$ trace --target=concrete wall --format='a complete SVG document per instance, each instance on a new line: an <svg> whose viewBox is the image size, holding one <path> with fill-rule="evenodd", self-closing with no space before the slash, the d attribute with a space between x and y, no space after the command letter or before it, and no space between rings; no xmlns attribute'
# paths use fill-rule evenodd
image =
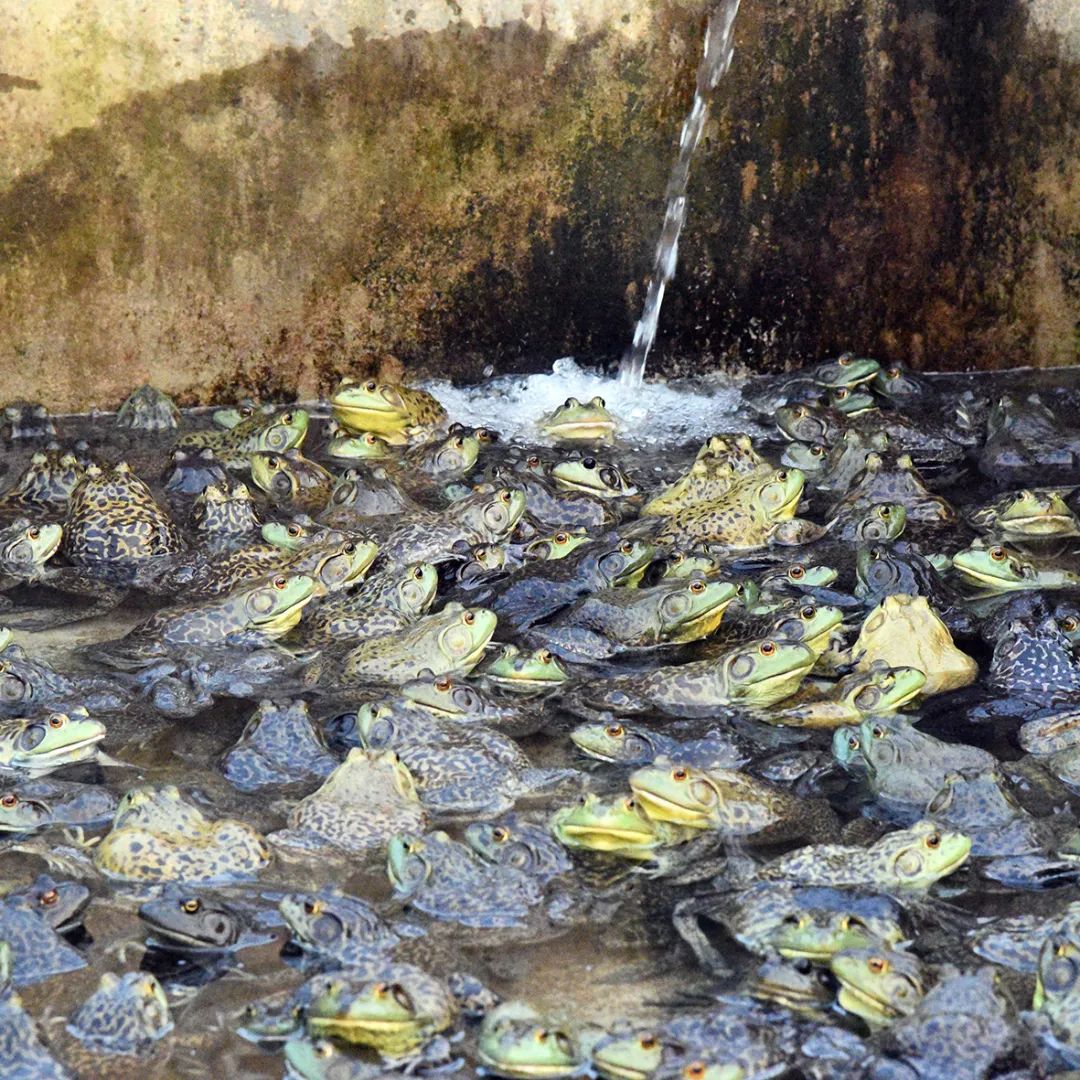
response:
<svg viewBox="0 0 1080 1080"><path fill-rule="evenodd" d="M345 369L480 372L544 366L558 355L617 356L630 336L659 223L666 173L692 89L706 7L698 0L316 0L50 0L46 5L0 0L0 350L5 397L29 396L61 409L112 404L145 378L191 402L247 394L316 394ZM934 368L1080 362L1080 10L1073 0L798 0L744 0L736 29L736 54L695 165L680 270L664 308L654 370L739 362L774 368L847 347Z"/></svg>

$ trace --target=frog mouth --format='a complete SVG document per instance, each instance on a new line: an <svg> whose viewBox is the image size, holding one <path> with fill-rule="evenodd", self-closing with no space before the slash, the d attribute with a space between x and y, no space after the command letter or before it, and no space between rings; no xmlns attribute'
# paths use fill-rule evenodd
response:
<svg viewBox="0 0 1080 1080"><path fill-rule="evenodd" d="M391 1019L387 1018L350 1018L320 1017L308 1015L308 1026L317 1034L338 1034L344 1032L371 1032L380 1035L393 1035L413 1032L420 1026L416 1018ZM349 1035L343 1035L347 1040Z"/></svg>
<svg viewBox="0 0 1080 1080"><path fill-rule="evenodd" d="M953 566L966 577L974 581L999 588L1013 588L1018 587L1023 583L1017 582L1010 578L996 577L954 558Z"/></svg>
<svg viewBox="0 0 1080 1080"><path fill-rule="evenodd" d="M523 1079L557 1077L575 1075L572 1065L566 1063L560 1064L531 1064L521 1063L510 1066L486 1055L482 1050L478 1050L477 1057L480 1062L492 1069L499 1069L499 1075L525 1078ZM638 1076L632 1072L631 1076Z"/></svg>
<svg viewBox="0 0 1080 1080"><path fill-rule="evenodd" d="M567 432L582 435L593 432L610 432L614 430L615 424L614 420L592 419L584 419L580 420L564 421L551 425L546 429L551 433L560 433Z"/></svg>
<svg viewBox="0 0 1080 1080"><path fill-rule="evenodd" d="M82 756L88 750L103 740L106 733L103 731L89 736L42 755L29 757L19 766L26 769L47 768L61 762L66 762Z"/></svg>
<svg viewBox="0 0 1080 1080"><path fill-rule="evenodd" d="M268 635L279 636L286 633L298 624L302 616L303 609L312 597L308 596L282 612L256 624L258 630Z"/></svg>
<svg viewBox="0 0 1080 1080"><path fill-rule="evenodd" d="M710 826L709 818L705 814L643 789L631 786L634 796L648 816L658 820L704 829Z"/></svg>
<svg viewBox="0 0 1080 1080"><path fill-rule="evenodd" d="M885 1003L849 983L842 983L837 996L837 1003L847 1011L871 1021L875 1019L887 1020L895 1017L900 1014Z"/></svg>
<svg viewBox="0 0 1080 1080"><path fill-rule="evenodd" d="M635 1069L630 1066L618 1065L602 1059L599 1055L594 1060L594 1065L601 1076L614 1078L614 1080L646 1080L651 1075L650 1071Z"/></svg>
<svg viewBox="0 0 1080 1080"><path fill-rule="evenodd" d="M625 846L642 847L649 844L654 845L657 837L650 833L626 828L580 825L562 825L562 831L565 835L588 843L589 846L597 850L615 850Z"/></svg>

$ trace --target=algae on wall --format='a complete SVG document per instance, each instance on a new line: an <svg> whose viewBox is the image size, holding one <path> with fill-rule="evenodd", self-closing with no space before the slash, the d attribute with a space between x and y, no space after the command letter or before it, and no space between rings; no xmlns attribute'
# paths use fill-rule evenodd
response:
<svg viewBox="0 0 1080 1080"><path fill-rule="evenodd" d="M145 377L192 402L248 393L314 395L346 369L481 372L548 365L558 355L617 357L629 339L662 213L663 188L700 53L704 6L661 0L454 5L426 0L383 6L381 27L362 2L337 6L333 35L288 24L282 34L303 44L270 47L239 29L231 64L217 0L203 0L174 43L113 24L98 37L105 86L86 90L110 104L89 116L70 106L50 143L25 139L0 188L0 341L9 395L41 398L57 409L112 403ZM795 363L845 347L931 367L1077 362L1080 289L1080 68L1045 11L1034 21L1024 0L977 6L944 0L814 0L787 6L744 0L736 28L736 64L723 84L693 172L679 271L666 299L651 367L673 371L740 360L759 367ZM60 71L20 68L17 53L0 61L0 105L41 92ZM214 46L203 70L194 61L193 23ZM341 14L356 9L357 30L347 37ZM170 45L181 74L168 79ZM137 73L123 92L123 64Z"/></svg>

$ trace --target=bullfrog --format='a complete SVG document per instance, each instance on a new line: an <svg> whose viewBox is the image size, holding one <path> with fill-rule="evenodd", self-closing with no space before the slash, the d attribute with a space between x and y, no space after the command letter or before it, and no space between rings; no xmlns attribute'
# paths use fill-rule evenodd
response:
<svg viewBox="0 0 1080 1080"><path fill-rule="evenodd" d="M869 788L879 802L888 807L924 808L939 791L949 773L961 769L988 770L996 767L996 759L987 751L961 743L947 743L921 730L901 716L870 718L856 726L839 728L833 735L833 756L845 769L865 775Z"/></svg>
<svg viewBox="0 0 1080 1080"><path fill-rule="evenodd" d="M567 681L569 674L560 662L549 650L541 648L525 653L513 644L505 644L476 671L483 682L518 693L542 693Z"/></svg>
<svg viewBox="0 0 1080 1080"><path fill-rule="evenodd" d="M116 797L107 789L99 785L43 779L32 779L12 782L0 781L0 832L28 832L52 826L72 826L88 828L106 824L111 820L117 804Z"/></svg>
<svg viewBox="0 0 1080 1080"><path fill-rule="evenodd" d="M686 473L651 499L641 510L643 516L668 516L695 505L716 500L751 473L765 473L770 469L767 461L757 452L749 436L741 435L731 439L721 436L713 436L699 450L694 462Z"/></svg>
<svg viewBox="0 0 1080 1080"><path fill-rule="evenodd" d="M541 537L528 543L524 549L523 555L526 560L557 560L565 557L584 543L589 543L593 538L583 529L561 530L547 537Z"/></svg>
<svg viewBox="0 0 1080 1080"><path fill-rule="evenodd" d="M168 890L163 898L150 901L139 906L138 915L149 931L147 946L167 952L192 955L228 953L268 943L275 939L272 934L255 930L250 916L239 908L209 895L196 895L185 890Z"/></svg>
<svg viewBox="0 0 1080 1080"><path fill-rule="evenodd" d="M165 992L153 974L133 971L120 977L108 972L103 974L96 991L73 1012L66 1029L87 1047L100 1053L131 1055L143 1054L172 1030L174 1026Z"/></svg>
<svg viewBox="0 0 1080 1080"><path fill-rule="evenodd" d="M477 593L477 602L486 603L511 630L520 632L551 617L555 612L581 598L599 590L637 584L651 561L655 550L651 544L642 540L608 537L584 546L562 560L529 563L506 582L494 586L489 596L483 589Z"/></svg>
<svg viewBox="0 0 1080 1080"><path fill-rule="evenodd" d="M451 839L444 831L422 835L411 832L398 833L389 840L387 860L387 872L397 897L413 908L435 918L473 928L516 927L523 924L532 908L540 902L542 894L536 879L510 866L497 866L477 857L469 847Z"/></svg>
<svg viewBox="0 0 1080 1080"><path fill-rule="evenodd" d="M27 468L0 498L0 508L12 510L26 509L47 510L63 513L67 506L71 495L83 477L85 469L73 452L63 452L58 448L33 453Z"/></svg>
<svg viewBox="0 0 1080 1080"><path fill-rule="evenodd" d="M589 791L572 804L557 809L550 818L549 826L553 836L569 850L599 852L631 860L650 860L659 848L683 844L694 837L697 828L648 816L636 798L620 795L606 800Z"/></svg>
<svg viewBox="0 0 1080 1080"><path fill-rule="evenodd" d="M541 419L539 425L541 432L553 440L561 442L576 442L581 441L612 442L618 426L616 420L607 409L604 399L598 396L584 404L574 397L567 398L565 402Z"/></svg>
<svg viewBox="0 0 1080 1080"><path fill-rule="evenodd" d="M794 693L817 659L815 653L805 645L781 640L766 639L741 645L716 658L667 667L659 667L647 673L616 676L576 687L574 696L565 698L569 705L576 702L626 715L657 708L673 714L693 714L710 712L723 705L764 708L775 704Z"/></svg>
<svg viewBox="0 0 1080 1080"><path fill-rule="evenodd" d="M895 594L886 597L866 617L851 651L851 657L859 670L868 670L875 661L883 661L892 667L911 667L923 672L927 679L921 691L926 697L972 684L978 674L978 663L955 646L948 628L931 607L925 597Z"/></svg>
<svg viewBox="0 0 1080 1080"><path fill-rule="evenodd" d="M925 378L898 363L894 363L886 368L880 368L872 380L872 389L889 403L897 405L905 405L928 398L933 392L932 384Z"/></svg>
<svg viewBox="0 0 1080 1080"><path fill-rule="evenodd" d="M367 432L357 435L337 434L326 444L325 454L336 461L344 462L382 460L391 456L390 444L385 439L373 432Z"/></svg>
<svg viewBox="0 0 1080 1080"><path fill-rule="evenodd" d="M73 564L84 566L139 560L177 553L185 547L181 535L168 513L156 502L150 489L123 461L107 471L95 465L89 466L70 497L63 525L62 552Z"/></svg>
<svg viewBox="0 0 1080 1080"><path fill-rule="evenodd" d="M551 834L545 825L529 821L514 813L509 813L489 821L475 821L466 826L463 837L469 848L481 858L497 867L509 867L526 874L541 885L568 872L573 866L563 846Z"/></svg>
<svg viewBox="0 0 1080 1080"><path fill-rule="evenodd" d="M6 942L0 942L0 1072L13 1080L71 1080L72 1074L54 1059L41 1041L34 1021L24 1009L18 995L11 993L8 975L10 964L10 951Z"/></svg>
<svg viewBox="0 0 1080 1080"><path fill-rule="evenodd" d="M829 512L830 517L845 517L860 516L879 503L899 503L905 507L907 521L931 524L951 523L956 520L956 512L946 500L928 491L910 456L902 454L893 465L887 465L882 455L872 452L865 457L863 470L855 479L849 490L834 505Z"/></svg>
<svg viewBox="0 0 1080 1080"><path fill-rule="evenodd" d="M172 430L178 427L180 422L180 412L173 400L164 393L147 383L132 392L119 407L116 417L116 423L118 427L145 432L158 432Z"/></svg>
<svg viewBox="0 0 1080 1080"><path fill-rule="evenodd" d="M20 400L6 404L3 411L5 426L5 434L12 442L29 441L36 441L55 438L57 434L56 426L46 407L39 403L26 402Z"/></svg>
<svg viewBox="0 0 1080 1080"><path fill-rule="evenodd" d="M1047 1020L1053 1040L1053 1049L1063 1056L1068 1066L1075 1068L1080 1060L1080 1040L1077 1033L1080 1028L1080 983L1077 978L1080 973L1080 948L1073 934L1059 930L1044 940L1039 955L1035 990L1031 1008Z"/></svg>
<svg viewBox="0 0 1080 1080"><path fill-rule="evenodd" d="M302 700L282 702L263 700L248 720L237 744L230 749L222 761L222 771L231 784L239 790L248 793L298 782L325 779L339 763L311 719L307 703Z"/></svg>
<svg viewBox="0 0 1080 1080"><path fill-rule="evenodd" d="M287 829L270 835L275 843L290 849L316 852L336 848L348 853L363 854L386 843L390 837L402 830L423 830L428 817L421 803L411 774L393 751L370 751L354 748L317 791L300 801L289 814Z"/></svg>
<svg viewBox="0 0 1080 1080"><path fill-rule="evenodd" d="M734 770L704 770L662 758L633 772L629 782L635 801L649 819L698 830L717 830L726 836L751 837L758 842L767 842L778 837L805 836L828 820L835 826L835 820L824 805L797 798L779 786Z"/></svg>
<svg viewBox="0 0 1080 1080"><path fill-rule="evenodd" d="M370 523L366 519L391 515L424 515L424 509L406 492L385 467L375 466L366 469L349 468L338 477L327 506L319 515L319 523L325 526L348 531L363 531Z"/></svg>
<svg viewBox="0 0 1080 1080"><path fill-rule="evenodd" d="M66 933L79 926L90 899L90 890L82 883L71 881L57 881L47 874L41 874L28 885L5 892L1 903L21 905L37 913L51 928L59 933Z"/></svg>
<svg viewBox="0 0 1080 1080"><path fill-rule="evenodd" d="M45 565L58 550L62 537L62 528L59 524L33 523L28 519L20 517L0 530L0 588L7 588L20 584L32 584L46 579L47 571Z"/></svg>
<svg viewBox="0 0 1080 1080"><path fill-rule="evenodd" d="M929 978L925 967L913 954L875 946L869 948L846 950L836 954L830 959L830 970L841 985L836 999L841 1008L865 1020L871 1030L914 1012L925 993Z"/></svg>
<svg viewBox="0 0 1080 1080"><path fill-rule="evenodd" d="M311 1001L306 1012L308 1034L317 1037L330 1037L376 1050L386 1058L409 1054L434 1035L450 1027L458 1016L457 1004L445 984L417 967L398 963L386 963L375 973L356 976L342 975L333 979L329 987Z"/></svg>
<svg viewBox="0 0 1080 1080"><path fill-rule="evenodd" d="M1037 974L1042 943L1052 936L1075 937L1080 928L1080 902L1072 901L1059 910L1049 913L1029 913L1013 916L1003 916L987 920L967 933L973 953L995 964L1026 974Z"/></svg>
<svg viewBox="0 0 1080 1080"><path fill-rule="evenodd" d="M256 411L229 429L192 432L180 437L175 448L186 451L210 449L228 469L247 470L252 454L259 452L283 454L302 445L307 434L309 422L309 414L303 408L292 408L268 414Z"/></svg>
<svg viewBox="0 0 1080 1080"><path fill-rule="evenodd" d="M92 717L85 708L73 705L68 713L57 712L35 718L14 718L0 721L0 769L16 770L33 775L42 775L62 766L97 759L99 745L106 735L105 725Z"/></svg>
<svg viewBox="0 0 1080 1080"><path fill-rule="evenodd" d="M1022 619L1014 620L996 642L990 665L990 679L992 686L1019 702L1034 703L1044 708L1057 706L1074 701L1080 696L1080 666L1070 642L1051 615L1032 626ZM1025 705L1019 704L1020 709L1026 712Z"/></svg>
<svg viewBox="0 0 1080 1080"><path fill-rule="evenodd" d="M887 833L867 848L837 844L813 844L779 857L759 868L756 875L763 880L840 887L866 887L891 892L924 891L936 881L952 873L965 863L971 851L971 840L962 834L941 829L934 821L922 820L908 828Z"/></svg>
<svg viewBox="0 0 1080 1080"><path fill-rule="evenodd" d="M368 903L332 887L326 887L314 893L289 893L280 900L279 909L293 935L293 940L301 947L340 967L361 968L384 960L403 939Z"/></svg>
<svg viewBox="0 0 1080 1080"><path fill-rule="evenodd" d="M134 789L121 800L110 831L94 849L94 863L107 877L150 882L175 880L189 883L227 880L255 873L269 865L270 852L265 840L256 830L243 821L225 818L208 820L195 805L184 799L173 786L152 789Z"/></svg>
<svg viewBox="0 0 1080 1080"><path fill-rule="evenodd" d="M317 513L328 504L334 485L334 476L320 465L304 456L299 449L294 448L283 452L257 452L252 454L250 460L251 475L256 485L266 493L274 506L287 511Z"/></svg>
<svg viewBox="0 0 1080 1080"><path fill-rule="evenodd" d="M87 961L81 952L69 944L34 907L25 900L0 903L0 932L8 947L8 978L14 986L32 985L58 975L82 969L87 966Z"/></svg>
<svg viewBox="0 0 1080 1080"><path fill-rule="evenodd" d="M478 458L481 442L474 434L451 433L444 439L420 444L409 448L402 457L402 464L407 471L445 480L454 477L466 476L473 468Z"/></svg>
<svg viewBox="0 0 1080 1080"><path fill-rule="evenodd" d="M249 489L245 483L236 483L230 490L214 485L209 485L197 496L192 511L192 523L195 529L205 534L210 543L221 546L230 541L246 539L261 528L261 521Z"/></svg>
<svg viewBox="0 0 1080 1080"><path fill-rule="evenodd" d="M1013 395L1005 394L1000 397L991 409L987 419L986 438L978 458L978 470L1002 485L1060 483L1072 483L1075 479L1077 456L1080 451L1080 442L1074 430L1064 425L1035 393L1022 400Z"/></svg>
<svg viewBox="0 0 1080 1080"><path fill-rule="evenodd" d="M612 718L606 721L582 723L570 731L570 738L576 747L590 757L600 761L629 765L649 764L662 757L701 768L736 769L745 764L749 756L741 741L731 733L719 728L710 731L698 738L681 739L662 731Z"/></svg>
<svg viewBox="0 0 1080 1080"><path fill-rule="evenodd" d="M888 715L908 704L922 692L926 679L924 673L913 667L894 667L877 660L864 671L856 672L840 681L822 697L809 696L795 704L786 704L783 708L762 713L762 719L773 724L799 727L833 729L845 724L859 723L864 717Z"/></svg>
<svg viewBox="0 0 1080 1080"><path fill-rule="evenodd" d="M374 432L393 444L401 444L426 438L446 424L446 413L440 403L428 392L397 383L368 380L362 384L344 378L329 402L335 418L344 430L353 433Z"/></svg>
<svg viewBox="0 0 1080 1080"><path fill-rule="evenodd" d="M310 606L304 613L303 626L305 640L317 644L327 644L333 642L354 643L364 639L400 631L414 624L429 610L435 599L439 573L432 564L421 562L383 567L382 571L374 570L358 585L349 592L341 592Z"/></svg>
<svg viewBox="0 0 1080 1080"><path fill-rule="evenodd" d="M1080 522L1058 490L1024 490L1004 494L968 514L970 523L980 531L1014 543L1027 541L1080 536Z"/></svg>
<svg viewBox="0 0 1080 1080"><path fill-rule="evenodd" d="M741 603L737 600L729 607L719 628L701 647L701 652L708 656L716 656L754 639L761 639L799 643L810 649L820 659L829 649L843 622L844 612L836 606L806 601L800 603L792 602L777 610L760 615L747 613L747 607L756 608L752 589L746 592Z"/></svg>
<svg viewBox="0 0 1080 1080"><path fill-rule="evenodd" d="M224 466L212 449L205 448L201 450L190 450L174 449L169 455L162 476L166 493L171 497L196 496L212 485L224 489L228 487L229 475Z"/></svg>
<svg viewBox="0 0 1080 1080"><path fill-rule="evenodd" d="M388 1075L382 1065L351 1054L343 1047L328 1039L316 1039L294 1034L285 1041L284 1054L288 1077L303 1080L378 1080Z"/></svg>
<svg viewBox="0 0 1080 1080"><path fill-rule="evenodd" d="M722 545L732 550L744 550L764 546L775 523L793 518L803 491L806 476L798 469L779 469L765 474L751 474L714 501L693 504L663 519L656 538L662 543L708 542Z"/></svg>
<svg viewBox="0 0 1080 1080"><path fill-rule="evenodd" d="M122 710L132 699L132 688L121 682L119 676L65 674L58 671L41 658L29 656L20 644L11 642L0 653L0 714L20 716L44 710L61 710L71 714L81 707L105 711Z"/></svg>
<svg viewBox="0 0 1080 1080"><path fill-rule="evenodd" d="M580 491L605 499L625 498L637 494L637 488L616 463L601 460L590 455L571 457L557 462L551 468L550 475L557 487L572 491Z"/></svg>
<svg viewBox="0 0 1080 1080"><path fill-rule="evenodd" d="M996 544L991 546L975 545L952 555L952 568L965 584L971 585L982 594L994 594L1018 590L1075 588L1080 584L1080 573L1067 568L1039 562L1003 545Z"/></svg>
<svg viewBox="0 0 1080 1080"><path fill-rule="evenodd" d="M598 591L561 612L550 622L531 631L528 639L566 660L587 661L601 659L632 649L683 643L705 637L715 629L736 594L735 586L727 581L693 577L689 579L673 579L649 588L619 588Z"/></svg>
<svg viewBox="0 0 1080 1080"><path fill-rule="evenodd" d="M586 1062L586 1055L569 1032L538 1013L523 1002L510 1001L500 1005L484 1018L477 1036L477 1058L486 1072L498 1077L526 1080L536 1077L557 1078L579 1075Z"/></svg>
<svg viewBox="0 0 1080 1080"><path fill-rule="evenodd" d="M807 443L795 441L786 445L780 459L781 465L801 468L811 479L816 490L835 493L838 497L848 491L865 467L867 455L872 452L882 454L889 449L888 435L883 431L865 433L850 429L845 431L835 445L827 446L820 442Z"/></svg>

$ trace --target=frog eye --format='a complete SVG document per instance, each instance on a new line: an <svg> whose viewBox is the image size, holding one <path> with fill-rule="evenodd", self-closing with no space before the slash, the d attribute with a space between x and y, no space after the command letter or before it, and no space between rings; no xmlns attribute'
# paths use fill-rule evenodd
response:
<svg viewBox="0 0 1080 1080"><path fill-rule="evenodd" d="M605 735L611 738L619 738L623 736L625 730L622 724L615 723L606 725L605 730Z"/></svg>
<svg viewBox="0 0 1080 1080"><path fill-rule="evenodd" d="M289 412L284 414L282 418L282 422L286 425L291 425L294 421L294 417L293 413Z"/></svg>
<svg viewBox="0 0 1080 1080"><path fill-rule="evenodd" d="M872 734L874 738L881 739L885 737L886 733L885 729L879 724L875 724L872 729Z"/></svg>
<svg viewBox="0 0 1080 1080"><path fill-rule="evenodd" d="M891 515L891 511L890 506L884 505L878 508L878 516L884 519L888 519Z"/></svg>
<svg viewBox="0 0 1080 1080"><path fill-rule="evenodd" d="M201 904L199 900L194 898L182 902L181 907L184 912L190 914L195 914L200 910Z"/></svg>
<svg viewBox="0 0 1080 1080"><path fill-rule="evenodd" d="M275 577L273 581L273 587L279 591L283 591L287 586L288 582L286 577L278 575L280 576Z"/></svg>
<svg viewBox="0 0 1080 1080"><path fill-rule="evenodd" d="M482 545L474 549L474 555L477 561L482 561L487 557L488 549Z"/></svg>
<svg viewBox="0 0 1080 1080"><path fill-rule="evenodd" d="M806 621L812 620L816 615L816 609L812 606L806 606L800 610L800 617Z"/></svg>
<svg viewBox="0 0 1080 1080"><path fill-rule="evenodd" d="M376 444L377 440L377 436L373 433L368 432L364 437L364 441L367 445L372 446Z"/></svg>
<svg viewBox="0 0 1080 1080"><path fill-rule="evenodd" d="M642 1050L649 1051L653 1049L657 1046L657 1040L655 1036L651 1034L639 1036L639 1046Z"/></svg>
<svg viewBox="0 0 1080 1080"><path fill-rule="evenodd" d="M355 554L357 549L355 543L350 542L345 545L343 549L345 554L351 555Z"/></svg>
<svg viewBox="0 0 1080 1080"><path fill-rule="evenodd" d="M536 455L532 455L526 460L526 465L531 468L537 468L540 464L540 458Z"/></svg>
<svg viewBox="0 0 1080 1080"><path fill-rule="evenodd" d="M446 677L439 678L434 684L435 689L441 693L445 693L452 689L453 685L452 680Z"/></svg>
<svg viewBox="0 0 1080 1080"><path fill-rule="evenodd" d="M888 972L890 966L888 960L879 956L872 956L867 961L867 966L871 973L877 975L881 975Z"/></svg>
<svg viewBox="0 0 1080 1080"><path fill-rule="evenodd" d="M788 473L784 470L778 470L776 474L776 479L781 482L786 481L788 477Z"/></svg>
<svg viewBox="0 0 1080 1080"><path fill-rule="evenodd" d="M366 392L370 393L374 393L377 389L377 383L373 380L369 380L365 385Z"/></svg>
<svg viewBox="0 0 1080 1080"><path fill-rule="evenodd" d="M703 1062L697 1061L685 1066L682 1072L683 1077L687 1080L703 1080L706 1074L706 1067Z"/></svg>
<svg viewBox="0 0 1080 1080"><path fill-rule="evenodd" d="M633 544L629 542L625 542L620 545L620 550L623 554L630 555L633 551Z"/></svg>
<svg viewBox="0 0 1080 1080"><path fill-rule="evenodd" d="M690 591L695 594L700 594L704 592L706 587L704 582L699 579L693 579L689 586Z"/></svg>
<svg viewBox="0 0 1080 1080"><path fill-rule="evenodd" d="M825 452L824 448L819 444L815 444L810 447L810 454L814 457L821 457Z"/></svg>
<svg viewBox="0 0 1080 1080"><path fill-rule="evenodd" d="M942 837L939 832L935 831L926 837L924 842L926 847L931 850L937 850L940 846Z"/></svg>
<svg viewBox="0 0 1080 1080"><path fill-rule="evenodd" d="M1069 616L1062 620L1060 625L1065 632L1070 633L1074 632L1080 624L1076 618Z"/></svg>
<svg viewBox="0 0 1080 1080"><path fill-rule="evenodd" d="M900 372L898 368L892 367L894 368L889 368L886 372L886 377L892 381L900 376Z"/></svg>
<svg viewBox="0 0 1080 1080"><path fill-rule="evenodd" d="M606 408L606 402L601 396L597 396L592 399L591 404L593 407L602 408Z"/></svg>
<svg viewBox="0 0 1080 1080"><path fill-rule="evenodd" d="M39 901L43 906L51 906L57 903L59 899L59 892L55 889L50 889L41 894Z"/></svg>
<svg viewBox="0 0 1080 1080"><path fill-rule="evenodd" d="M578 407L580 403L578 401L575 397L568 397L564 403L563 408L568 409Z"/></svg>
<svg viewBox="0 0 1080 1080"><path fill-rule="evenodd" d="M36 527L32 527L27 530L27 535L31 540L35 540L39 538L40 534L40 529Z"/></svg>
<svg viewBox="0 0 1080 1080"><path fill-rule="evenodd" d="M806 416L806 409L801 406L796 406L793 411L793 415L797 418L802 418Z"/></svg>
<svg viewBox="0 0 1080 1080"><path fill-rule="evenodd" d="M327 1041L320 1041L317 1045L315 1049L316 1054L322 1058L329 1058L333 1053L333 1047L331 1043Z"/></svg>
<svg viewBox="0 0 1080 1080"><path fill-rule="evenodd" d="M544 665L548 665L552 663L554 659L553 654L547 650L542 650L536 654L536 658Z"/></svg>
<svg viewBox="0 0 1080 1080"><path fill-rule="evenodd" d="M502 826L496 826L492 831L492 838L498 843L504 843L510 838L509 830Z"/></svg>
<svg viewBox="0 0 1080 1080"><path fill-rule="evenodd" d="M295 524L288 525L287 531L288 535L295 538L301 536L303 531L299 525Z"/></svg>
<svg viewBox="0 0 1080 1080"><path fill-rule="evenodd" d="M759 647L759 653L764 657L771 657L777 650L775 643L771 641L764 641Z"/></svg>
<svg viewBox="0 0 1080 1080"><path fill-rule="evenodd" d="M677 767L671 771L671 779L679 783L685 782L689 777L689 773L687 769L682 767Z"/></svg>
<svg viewBox="0 0 1080 1080"><path fill-rule="evenodd" d="M847 744L852 753L860 750L860 740L858 736L854 734L848 735Z"/></svg>
<svg viewBox="0 0 1080 1080"><path fill-rule="evenodd" d="M0 806L9 809L15 807L17 803L17 796L11 793L9 793L0 798Z"/></svg>
<svg viewBox="0 0 1080 1080"><path fill-rule="evenodd" d="M272 470L277 470L280 466L280 462L278 458L272 456L266 459L268 468Z"/></svg>
<svg viewBox="0 0 1080 1080"><path fill-rule="evenodd" d="M465 625L473 625L475 621L475 614L471 611L465 611L462 617L462 620Z"/></svg>
<svg viewBox="0 0 1080 1080"><path fill-rule="evenodd" d="M304 910L307 915L314 916L320 914L323 909L323 905L321 901L315 900L309 900L304 903Z"/></svg>
<svg viewBox="0 0 1080 1080"><path fill-rule="evenodd" d="M594 470L597 465L596 459L591 457L585 457L581 463L584 468L588 470Z"/></svg>
<svg viewBox="0 0 1080 1080"><path fill-rule="evenodd" d="M412 575L414 579L419 581L424 578L424 570L420 565L414 568Z"/></svg>
<svg viewBox="0 0 1080 1080"><path fill-rule="evenodd" d="M565 545L569 540L569 536L565 532L562 532L555 534L554 539L555 544L560 545Z"/></svg>
<svg viewBox="0 0 1080 1080"><path fill-rule="evenodd" d="M991 559L996 562L1002 562L1007 558L1007 554L1004 548L1000 547L994 547L989 550L989 554Z"/></svg>
<svg viewBox="0 0 1080 1080"><path fill-rule="evenodd" d="M499 498L504 504L510 504L512 496L510 491L504 488L500 493Z"/></svg>
<svg viewBox="0 0 1080 1080"><path fill-rule="evenodd" d="M49 717L48 722L49 726L54 729L59 729L63 727L67 718L62 714L53 714Z"/></svg>
<svg viewBox="0 0 1080 1080"><path fill-rule="evenodd" d="M835 399L840 401L845 400L849 396L850 392L848 388L839 388L835 393Z"/></svg>
<svg viewBox="0 0 1080 1080"><path fill-rule="evenodd" d="M788 574L789 577L795 580L801 580L805 575L805 570L802 565L796 564L789 569Z"/></svg>

